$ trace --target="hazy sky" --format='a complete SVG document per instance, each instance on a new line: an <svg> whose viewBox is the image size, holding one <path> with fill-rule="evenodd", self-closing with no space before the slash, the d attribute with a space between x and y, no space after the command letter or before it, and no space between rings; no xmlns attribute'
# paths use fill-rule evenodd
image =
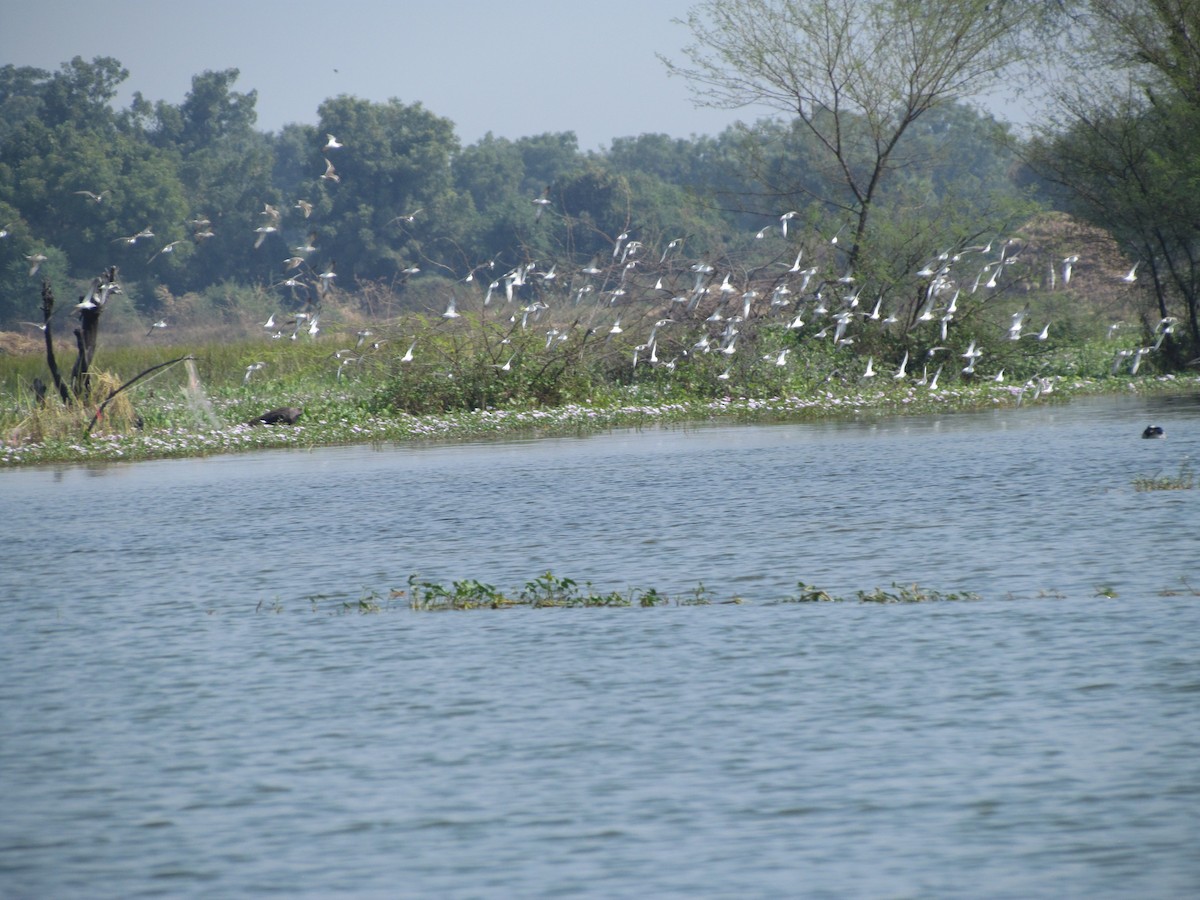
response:
<svg viewBox="0 0 1200 900"><path fill-rule="evenodd" d="M684 79L668 77L656 51L680 61L689 31L670 20L685 16L695 0L505 0L286 0L42 0L27 4L0 0L0 64L28 65L54 70L73 57L115 56L131 74L116 102L123 108L136 90L152 101L180 102L189 90L192 76L207 70L240 69L236 91L257 90L258 128L273 131L290 122L316 123L319 102L342 93L381 102L394 97L452 120L464 145L488 133L510 138L574 130L583 150L607 146L612 138L658 131L680 137L717 133L738 118L753 122L767 110L719 111L694 107Z"/></svg>

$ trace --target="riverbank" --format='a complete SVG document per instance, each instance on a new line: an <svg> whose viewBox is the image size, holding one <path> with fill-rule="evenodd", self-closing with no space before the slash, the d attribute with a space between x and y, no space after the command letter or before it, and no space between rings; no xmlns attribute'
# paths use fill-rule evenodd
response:
<svg viewBox="0 0 1200 900"><path fill-rule="evenodd" d="M180 416L163 416L166 427L145 426L132 432L84 436L85 422L74 437L23 442L19 432L8 434L0 451L0 467L144 460L201 456L267 449L437 441L470 441L509 437L595 433L620 428L640 428L716 422L786 422L954 412L1063 401L1078 396L1125 393L1168 393L1200 390L1200 376L1164 375L1140 379L1039 378L1018 385L992 381L936 388L914 383L866 387L832 387L801 396L754 398L725 397L709 401L667 402L644 391L631 390L622 401L595 405L572 403L553 408L489 409L424 416L369 413L336 390L292 401L306 410L295 425L244 425L255 399L213 399L206 410L193 410L195 425L178 425ZM264 398L259 412L265 411L278 398Z"/></svg>

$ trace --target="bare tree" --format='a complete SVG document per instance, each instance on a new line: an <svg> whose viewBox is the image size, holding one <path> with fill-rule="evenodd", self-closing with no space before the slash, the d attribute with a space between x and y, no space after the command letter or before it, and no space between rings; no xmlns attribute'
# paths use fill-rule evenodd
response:
<svg viewBox="0 0 1200 900"><path fill-rule="evenodd" d="M922 115L935 107L973 97L996 87L1000 78L1030 53L1029 34L1033 18L1041 15L1038 4L1007 0L707 0L698 4L683 21L694 38L684 51L691 65L679 65L660 56L670 73L688 78L698 104L728 108L761 105L793 116L815 138L832 191L822 201L842 207L854 222L854 232L848 253L851 268L857 260L882 182L896 163L895 151L906 130Z"/></svg>

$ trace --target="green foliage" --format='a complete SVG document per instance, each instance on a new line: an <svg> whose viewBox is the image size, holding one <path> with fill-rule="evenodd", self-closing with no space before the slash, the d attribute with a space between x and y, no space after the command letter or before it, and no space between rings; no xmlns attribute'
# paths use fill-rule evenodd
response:
<svg viewBox="0 0 1200 900"><path fill-rule="evenodd" d="M451 122L424 109L420 103L406 105L395 99L380 104L343 95L321 103L318 134L340 136L346 146L325 151L320 143L311 147L311 167L314 196L328 196L331 208L322 220L322 240L336 249L340 275L348 286L357 278L376 279L394 276L401 269L426 257L425 244L436 235L454 237L454 227L447 228L446 218L459 204L452 191L450 161L459 146ZM319 180L327 159L334 165L340 181ZM421 209L411 222L396 219Z"/></svg>
<svg viewBox="0 0 1200 900"><path fill-rule="evenodd" d="M554 606L571 605L580 598L578 584L572 579L555 577L552 572L548 571L542 575L526 583L520 595L520 600L532 606Z"/></svg>
<svg viewBox="0 0 1200 900"><path fill-rule="evenodd" d="M554 335L520 328L516 323L489 322L471 315L457 327L442 329L426 326L418 320L408 324L420 327L420 336L411 339L401 331L391 342L398 346L411 342L414 352L411 362L398 355L379 366L379 385L368 404L372 410L398 411L416 415L454 411L521 407L552 407L589 398L603 379L602 368L605 350L597 336L585 329L552 330Z"/></svg>
<svg viewBox="0 0 1200 900"><path fill-rule="evenodd" d="M525 584L521 592L511 596L489 584L470 579L455 581L448 586L423 580L417 574L409 575L407 592L410 608L423 611L446 610L569 607L644 607L711 605L714 595L701 584L688 593L674 599L654 588L632 589L627 592L593 593L589 582L583 589L572 579L559 577L548 571ZM893 583L891 591L879 588L868 591L859 590L854 597L861 603L911 603L977 601L980 595L969 592L947 592ZM844 602L845 598L835 596L801 581L798 585L801 594L777 602L783 603ZM726 603L739 604L745 601L736 595Z"/></svg>
<svg viewBox="0 0 1200 900"><path fill-rule="evenodd" d="M904 585L893 582L891 591L879 588L868 591L859 590L856 595L860 602L883 603L909 603L932 602L972 601L981 600L980 596L971 592L942 592L935 590L922 588L916 584Z"/></svg>
<svg viewBox="0 0 1200 900"><path fill-rule="evenodd" d="M274 136L254 130L256 92L236 90L239 70L207 71L193 77L190 91L179 105L136 99L116 114L108 105L125 73L116 61L102 56L89 63L77 58L55 73L9 66L0 70L0 106L9 111L0 134L0 208L26 254L39 247L60 247L70 261L66 275L83 280L105 265L118 264L126 281L142 283L143 315L158 314L157 297L205 293L213 284L272 285L286 298L297 291L316 302L316 274L336 265L335 291L354 294L365 284L389 284L405 299L406 309L432 308L422 285L436 276L454 282L493 264L511 268L534 259L567 273L608 254L617 234L629 232L647 248L680 239L676 258L734 259L755 249L748 230L774 219L783 203L803 208L810 224L826 227L827 209L805 206L804 193L816 189L812 137L794 125L770 122L687 140L652 134L614 140L611 150L581 153L574 133L548 133L512 140L487 136L472 146L460 148L452 123L413 103L376 103L345 95L321 103L318 126L290 125ZM915 172L940 126L942 141L971 150L962 164L942 166L938 178L916 189L936 191L973 171L1004 172L1005 164L985 155L987 123L962 109L916 134L905 161ZM316 248L293 273L305 287L283 289L283 260L314 239ZM886 198L891 209L903 210L913 191L897 189ZM7 270L17 243L0 241L0 273ZM260 234L268 207L278 211L273 232ZM985 181L977 176L959 197L974 198ZM345 146L325 150L326 133L340 136ZM543 195L552 201L541 216L532 200ZM23 319L13 298L3 318ZM924 242L932 248L949 240L932 232ZM946 207L931 210L930 219L946 223ZM322 179L328 159L340 179ZM1000 191L1004 179L991 176L985 184ZM963 220L979 206L960 205ZM143 230L155 237L128 241ZM748 269L770 258L744 261Z"/></svg>
<svg viewBox="0 0 1200 900"><path fill-rule="evenodd" d="M473 579L466 579L453 582L449 588L435 582L421 581L418 575L414 574L408 578L408 595L411 608L419 610L450 609L503 608L514 605L514 601L508 599L492 585L483 583Z"/></svg>
<svg viewBox="0 0 1200 900"><path fill-rule="evenodd" d="M923 588L916 584L906 585L893 582L890 590L878 587L868 590L858 590L854 596L861 603L878 603L882 604L938 602L973 601L983 599L973 592L943 592L931 589ZM789 603L846 602L845 597L832 595L821 589L801 581L797 585L799 593L780 602Z"/></svg>

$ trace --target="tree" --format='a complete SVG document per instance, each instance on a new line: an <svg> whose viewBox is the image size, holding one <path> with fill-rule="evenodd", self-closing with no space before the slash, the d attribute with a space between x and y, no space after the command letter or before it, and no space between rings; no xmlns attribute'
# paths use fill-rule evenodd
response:
<svg viewBox="0 0 1200 900"><path fill-rule="evenodd" d="M695 41L684 49L691 66L678 65L663 57L669 73L687 78L699 104L729 108L760 104L792 116L813 137L817 166L831 190L816 198L849 216L854 230L847 263L853 268L865 241L880 188L897 165L896 150L910 126L932 109L985 91L1030 51L1023 40L1038 4L989 0L705 0L684 20Z"/></svg>
<svg viewBox="0 0 1200 900"><path fill-rule="evenodd" d="M1139 285L1147 285L1155 314L1151 327L1182 314L1186 320L1187 341L1169 340L1164 343L1175 364L1182 364L1200 345L1200 220L1200 56L1200 5L1192 0L1088 0L1077 30L1077 45L1070 76L1059 83L1057 109L1030 147L1029 160L1034 171L1049 183L1052 195L1064 209L1112 233L1129 256L1139 261Z"/></svg>
<svg viewBox="0 0 1200 900"><path fill-rule="evenodd" d="M270 280L278 265L269 265L266 253L255 252L255 228L261 226L264 204L278 202L277 192L272 188L273 144L269 137L254 130L256 91L241 93L232 90L239 73L236 68L218 72L208 71L192 77L192 88L179 106L159 102L154 109L157 126L149 137L158 146L177 155L177 174L191 206L176 214L170 239L211 232L211 237L188 239L189 253L158 259L155 271L174 291L195 290L230 278L245 282ZM189 223L207 220L205 227ZM283 258L277 246L275 256Z"/></svg>
<svg viewBox="0 0 1200 900"><path fill-rule="evenodd" d="M43 88L50 75L48 71L31 67L18 67L8 64L0 68L0 144L4 143L27 121L36 117L41 109Z"/></svg>
<svg viewBox="0 0 1200 900"><path fill-rule="evenodd" d="M455 237L453 225L462 204L453 189L450 162L459 148L452 122L425 109L420 103L406 104L394 98L383 104L345 95L327 100L319 106L318 141L310 148L309 179L313 199L329 197L330 211L321 234L338 263L339 286L351 286L355 279L395 279L403 269L436 257L436 249L425 246L431 235ZM327 133L346 140L344 147L323 151ZM321 179L327 161L333 165L339 180Z"/></svg>
<svg viewBox="0 0 1200 900"><path fill-rule="evenodd" d="M524 162L520 150L508 139L495 137L490 132L477 142L465 148L453 158L452 166L455 186L457 190L471 197L476 211L483 213L517 197L519 188L525 176Z"/></svg>
<svg viewBox="0 0 1200 900"><path fill-rule="evenodd" d="M69 124L76 128L92 128L109 132L115 125L115 114L109 104L116 95L119 84L128 78L128 73L115 58L107 57L96 57L90 63L77 56L68 63L64 63L46 84L42 96L41 119L50 126Z"/></svg>

